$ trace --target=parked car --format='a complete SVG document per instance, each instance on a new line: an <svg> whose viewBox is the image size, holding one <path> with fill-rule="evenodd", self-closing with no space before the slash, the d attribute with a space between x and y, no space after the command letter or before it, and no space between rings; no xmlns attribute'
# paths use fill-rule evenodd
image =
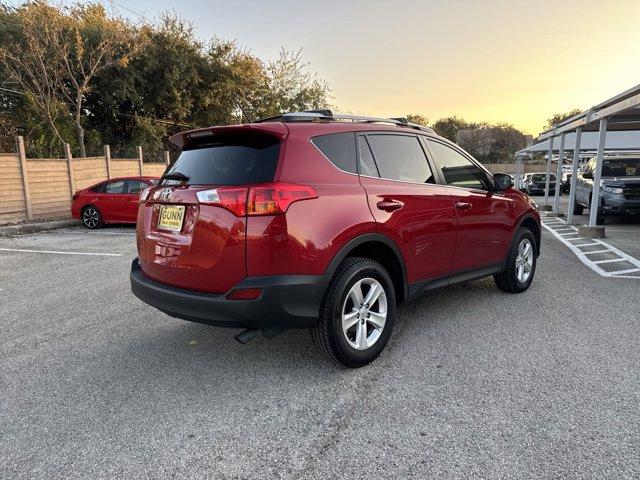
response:
<svg viewBox="0 0 640 480"><path fill-rule="evenodd" d="M157 184L160 178L152 177L125 177L116 178L101 182L85 189L77 191L73 196L71 211L73 218L80 220L86 228L93 229L99 228L105 223L135 223L137 219L139 197L143 190Z"/></svg>
<svg viewBox="0 0 640 480"><path fill-rule="evenodd" d="M389 339L396 317L396 306L423 292L492 274L499 289L515 293L526 291L533 279L540 247L540 217L524 194L515 190L507 174L492 174L462 149L427 129L401 120L338 116L326 111L295 113L251 124L206 128L183 133L170 138L183 151L159 184L141 195L137 229L138 258L133 261L130 276L132 291L137 297L171 316L206 324L247 329L236 338L245 343L260 330L266 337L287 328L310 328L316 345L327 358L349 367L363 366L378 356Z"/></svg>
<svg viewBox="0 0 640 480"><path fill-rule="evenodd" d="M606 216L640 215L640 157L628 156L606 156L603 160L599 193L599 203L597 215L597 225L604 225ZM573 209L574 214L581 215L584 208L590 208L591 204L596 158L589 160L582 172L577 175L575 201Z"/></svg>
<svg viewBox="0 0 640 480"><path fill-rule="evenodd" d="M530 195L544 195L546 186L546 173L532 173L526 188L526 192ZM555 195L556 181L556 174L550 174L549 191L549 195Z"/></svg>

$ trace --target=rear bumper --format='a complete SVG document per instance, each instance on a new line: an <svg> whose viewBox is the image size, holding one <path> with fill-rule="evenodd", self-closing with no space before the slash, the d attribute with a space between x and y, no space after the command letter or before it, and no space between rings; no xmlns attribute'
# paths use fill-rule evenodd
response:
<svg viewBox="0 0 640 480"><path fill-rule="evenodd" d="M309 328L317 323L323 296L330 279L329 275L295 275L252 277L246 278L233 288L261 288L262 292L259 298L254 300L227 300L226 294L212 294L177 288L154 281L145 276L136 258L132 263L130 277L132 293L146 303L173 317L216 326L235 328L268 329L275 328Z"/></svg>

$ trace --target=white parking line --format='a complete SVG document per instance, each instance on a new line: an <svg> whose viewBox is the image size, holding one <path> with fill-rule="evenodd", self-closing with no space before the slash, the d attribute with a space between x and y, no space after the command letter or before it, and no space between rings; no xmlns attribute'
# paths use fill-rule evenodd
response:
<svg viewBox="0 0 640 480"><path fill-rule="evenodd" d="M137 233L127 232L105 232L85 231L62 231L59 233L68 234L74 234L81 235L85 234L96 235L114 235L131 236L135 236L136 234Z"/></svg>
<svg viewBox="0 0 640 480"><path fill-rule="evenodd" d="M600 275L605 277L626 278L640 278L636 276L626 276L623 274L638 272L640 271L640 261L604 241L599 239L595 239L590 243L575 244L571 242L577 240L587 240L582 238L564 238L565 234L559 233L557 228L552 228L559 222L566 226L558 229L563 230L570 227L575 228L555 218L550 222L544 221L543 217L542 226L565 245L577 256L580 261L592 270ZM601 263L611 263L620 262L624 260L631 264L636 268L613 271L606 271L598 265ZM617 258L611 261L593 261L587 256L599 253L610 253L616 255ZM588 252L581 251L580 247L591 246L596 245L603 247L601 249Z"/></svg>
<svg viewBox="0 0 640 480"><path fill-rule="evenodd" d="M640 268L633 268L635 269L630 269L619 271L613 272L617 275L620 275L628 273L632 273L640 271ZM623 278L627 278L629 277L625 277Z"/></svg>
<svg viewBox="0 0 640 480"><path fill-rule="evenodd" d="M38 253L50 254L73 255L96 256L107 256L116 257L123 256L123 254L113 253L82 252L66 252L62 251L40 250L25 249L5 248L0 248L0 251L13 252Z"/></svg>
<svg viewBox="0 0 640 480"><path fill-rule="evenodd" d="M613 259L603 260L593 261L593 263L597 264L608 263L621 262L626 261L625 259L621 258L615 258L617 259Z"/></svg>

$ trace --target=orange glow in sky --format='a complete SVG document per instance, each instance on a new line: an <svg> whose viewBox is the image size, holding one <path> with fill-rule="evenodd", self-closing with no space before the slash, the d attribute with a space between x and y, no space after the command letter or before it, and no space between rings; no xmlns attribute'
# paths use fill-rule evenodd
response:
<svg viewBox="0 0 640 480"><path fill-rule="evenodd" d="M575 108L586 109L640 82L640 0L522 1L485 0L481 1L434 1L400 0L394 1L326 0L319 2L292 0L209 2L186 0L179 3L157 0L119 0L120 4L150 17L167 10L173 10L194 24L198 36L204 39L214 36L236 40L262 58L274 58L281 46L294 51L301 47L313 70L328 81L333 91L333 102L339 111L391 117L417 112L434 121L443 116L455 115L473 121L506 122L536 135L551 115Z"/></svg>

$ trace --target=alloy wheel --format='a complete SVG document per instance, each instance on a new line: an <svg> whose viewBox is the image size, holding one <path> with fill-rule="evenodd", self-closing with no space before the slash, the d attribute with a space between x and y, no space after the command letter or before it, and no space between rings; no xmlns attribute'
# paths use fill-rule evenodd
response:
<svg viewBox="0 0 640 480"><path fill-rule="evenodd" d="M84 210L83 215L83 224L89 228L94 228L98 225L99 219L99 215L97 210L93 207L89 207Z"/></svg>
<svg viewBox="0 0 640 480"><path fill-rule="evenodd" d="M520 283L526 283L531 275L533 269L534 251L532 242L527 238L523 238L519 244L518 249L518 253L515 261L516 265L516 277Z"/></svg>
<svg viewBox="0 0 640 480"><path fill-rule="evenodd" d="M358 350L365 350L376 344L384 329L387 317L387 297L383 286L378 280L367 277L358 281L351 287L343 305L341 318L343 334L351 347Z"/></svg>

